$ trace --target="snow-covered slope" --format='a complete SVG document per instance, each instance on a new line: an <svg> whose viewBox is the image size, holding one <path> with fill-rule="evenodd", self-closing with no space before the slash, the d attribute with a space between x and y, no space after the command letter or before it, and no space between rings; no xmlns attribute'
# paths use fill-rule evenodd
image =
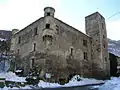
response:
<svg viewBox="0 0 120 90"><path fill-rule="evenodd" d="M117 56L120 56L120 40L117 41L115 40L108 39L108 51L112 53Z"/></svg>
<svg viewBox="0 0 120 90"><path fill-rule="evenodd" d="M8 40L12 39L11 38L12 32L10 31L4 30L0 30L0 38Z"/></svg>

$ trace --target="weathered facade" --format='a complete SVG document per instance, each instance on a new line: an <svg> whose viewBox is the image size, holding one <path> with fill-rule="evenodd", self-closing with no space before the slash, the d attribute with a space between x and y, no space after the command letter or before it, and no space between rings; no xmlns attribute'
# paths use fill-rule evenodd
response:
<svg viewBox="0 0 120 90"><path fill-rule="evenodd" d="M21 59L16 59L16 67L19 67L24 68L24 73L25 75L29 72L30 68L37 67L37 68L40 72L40 76L42 77L43 76L47 73L52 74L52 78L56 79L54 80L59 80L63 78L67 78L70 74L79 74L86 77L89 77L104 78L109 75L109 69L108 50L108 46L106 29L104 17L97 12L85 17L85 20L86 34L83 33L69 25L54 17L55 9L51 7L46 7L44 10L44 17L42 17L29 25L23 29L19 31L16 29L13 30L13 34L11 42L11 51L12 51Z"/></svg>

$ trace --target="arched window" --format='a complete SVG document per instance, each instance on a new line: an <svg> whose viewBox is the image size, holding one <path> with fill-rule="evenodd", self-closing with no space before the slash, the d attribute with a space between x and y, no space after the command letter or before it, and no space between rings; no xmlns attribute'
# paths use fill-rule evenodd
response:
<svg viewBox="0 0 120 90"><path fill-rule="evenodd" d="M46 47L48 47L53 44L52 43L53 37L50 35L46 35L44 36L43 37L43 42L44 42Z"/></svg>

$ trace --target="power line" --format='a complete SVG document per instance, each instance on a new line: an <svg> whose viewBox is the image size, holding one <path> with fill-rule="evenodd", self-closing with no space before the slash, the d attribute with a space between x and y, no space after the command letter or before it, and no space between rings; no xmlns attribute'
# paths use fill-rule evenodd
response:
<svg viewBox="0 0 120 90"><path fill-rule="evenodd" d="M108 18L106 19L108 20L117 15L120 14L120 12L118 12L114 14Z"/></svg>

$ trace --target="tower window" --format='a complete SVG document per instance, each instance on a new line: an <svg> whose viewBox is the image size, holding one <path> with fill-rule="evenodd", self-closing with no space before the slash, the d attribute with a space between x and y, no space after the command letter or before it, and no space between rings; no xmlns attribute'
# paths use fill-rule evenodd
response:
<svg viewBox="0 0 120 90"><path fill-rule="evenodd" d="M86 59L88 59L87 52L84 52L84 59L88 60Z"/></svg>
<svg viewBox="0 0 120 90"><path fill-rule="evenodd" d="M18 44L22 43L21 42L21 37L19 35L18 40Z"/></svg>
<svg viewBox="0 0 120 90"><path fill-rule="evenodd" d="M50 28L50 24L46 24L46 28Z"/></svg>
<svg viewBox="0 0 120 90"><path fill-rule="evenodd" d="M47 16L50 16L50 12L49 13L48 11Z"/></svg>
<svg viewBox="0 0 120 90"><path fill-rule="evenodd" d="M34 43L33 46L33 51L36 51L36 43Z"/></svg>
<svg viewBox="0 0 120 90"><path fill-rule="evenodd" d="M34 35L38 35L37 32L37 28L38 27L34 28Z"/></svg>
<svg viewBox="0 0 120 90"><path fill-rule="evenodd" d="M87 46L87 40L83 40L83 44L86 48Z"/></svg>

